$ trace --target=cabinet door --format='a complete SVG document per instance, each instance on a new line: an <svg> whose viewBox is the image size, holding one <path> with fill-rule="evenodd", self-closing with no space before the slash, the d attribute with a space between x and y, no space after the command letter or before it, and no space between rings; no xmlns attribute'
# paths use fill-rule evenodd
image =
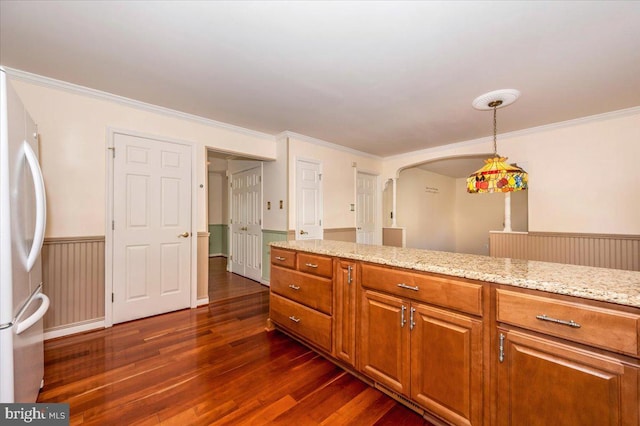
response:
<svg viewBox="0 0 640 426"><path fill-rule="evenodd" d="M557 426L572 425L638 425L638 382L639 378L638 369L614 358L518 332L500 330L498 334L504 336L504 360L498 363L498 398L497 425L552 425Z"/></svg>
<svg viewBox="0 0 640 426"><path fill-rule="evenodd" d="M355 334L356 308L356 290L357 280L356 263L341 260L336 262L337 266L337 271L335 277L335 313L334 317L335 333L334 331L335 341L334 348L336 357L350 365L355 366L355 354L356 338Z"/></svg>
<svg viewBox="0 0 640 426"><path fill-rule="evenodd" d="M483 401L482 384L483 375L482 338L482 321L467 316L419 304L412 304L410 318L414 324L411 333L411 398L420 405L442 418L456 425L479 425L482 421L482 407Z"/></svg>
<svg viewBox="0 0 640 426"><path fill-rule="evenodd" d="M410 369L409 356L409 326L408 322L409 304L401 299L368 290L363 290L361 300L359 346L358 358L361 372L395 392L409 396L409 373Z"/></svg>

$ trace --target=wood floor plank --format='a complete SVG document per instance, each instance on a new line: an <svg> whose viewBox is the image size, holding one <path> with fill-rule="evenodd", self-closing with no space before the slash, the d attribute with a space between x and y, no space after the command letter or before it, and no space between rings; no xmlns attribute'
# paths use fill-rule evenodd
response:
<svg viewBox="0 0 640 426"><path fill-rule="evenodd" d="M429 425L419 415L397 403L279 331L264 332L269 309L268 287L225 271L224 258L213 258L210 262L210 305L189 309L115 325L111 328L45 341L45 386L38 398L38 402L66 402L70 404L70 424L77 425L243 425L278 424L288 425L353 424L363 425L380 424Z"/></svg>

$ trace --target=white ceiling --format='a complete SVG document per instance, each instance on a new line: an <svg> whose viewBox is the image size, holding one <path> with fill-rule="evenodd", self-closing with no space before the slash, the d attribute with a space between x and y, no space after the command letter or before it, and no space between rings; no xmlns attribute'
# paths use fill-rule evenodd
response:
<svg viewBox="0 0 640 426"><path fill-rule="evenodd" d="M310 2L100 1L0 1L0 63L6 66L274 135L287 130L383 157L491 135L491 113L475 111L470 104L476 96L495 89L514 88L523 93L517 103L498 112L499 132L512 131L640 105L640 1L388 2Z"/></svg>

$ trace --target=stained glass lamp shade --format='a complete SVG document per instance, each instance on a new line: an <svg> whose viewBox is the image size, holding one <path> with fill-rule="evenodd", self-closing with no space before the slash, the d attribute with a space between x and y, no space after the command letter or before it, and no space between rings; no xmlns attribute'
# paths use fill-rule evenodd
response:
<svg viewBox="0 0 640 426"><path fill-rule="evenodd" d="M481 193L508 192L527 189L528 177L527 173L521 168L506 163L507 158L496 156L485 160L485 165L467 178L467 191L470 193Z"/></svg>
<svg viewBox="0 0 640 426"><path fill-rule="evenodd" d="M494 119L493 137L494 151L493 156L485 161L485 165L467 178L467 192L472 193L478 193L509 192L528 189L528 175L524 170L517 166L506 163L507 158L497 154L497 130L496 109L500 106L506 106L514 101L520 93L514 90L508 91L498 91L489 93L478 98L474 102L474 106L478 109L493 109ZM507 104L503 105L504 100L500 97L506 95ZM488 101L485 105L484 101Z"/></svg>

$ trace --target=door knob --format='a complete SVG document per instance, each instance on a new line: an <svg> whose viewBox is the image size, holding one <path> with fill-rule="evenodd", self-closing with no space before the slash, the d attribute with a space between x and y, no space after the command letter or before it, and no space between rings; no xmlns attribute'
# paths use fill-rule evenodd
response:
<svg viewBox="0 0 640 426"><path fill-rule="evenodd" d="M187 238L191 235L190 234L189 232L183 232L183 233L178 235L178 237L182 237Z"/></svg>
<svg viewBox="0 0 640 426"><path fill-rule="evenodd" d="M300 235L304 235L309 233L303 230L300 230Z"/></svg>

